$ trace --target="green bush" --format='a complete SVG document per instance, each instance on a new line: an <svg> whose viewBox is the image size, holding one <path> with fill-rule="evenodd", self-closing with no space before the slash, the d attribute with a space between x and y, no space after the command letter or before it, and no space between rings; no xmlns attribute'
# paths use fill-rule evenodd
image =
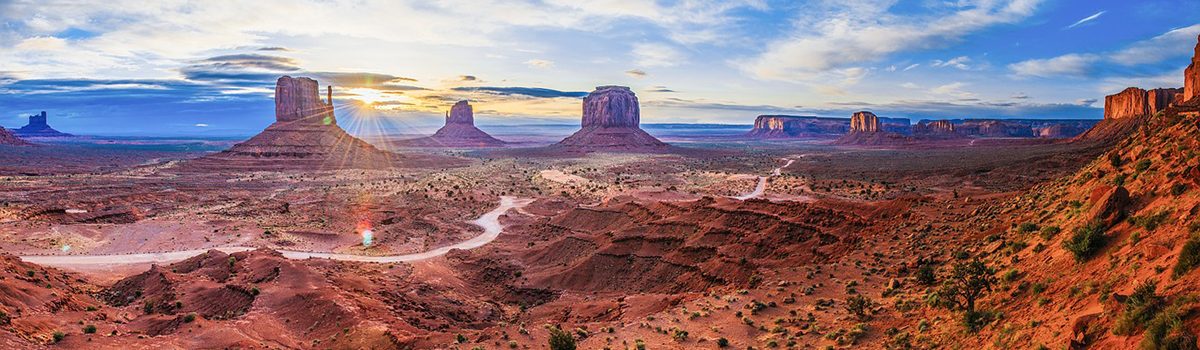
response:
<svg viewBox="0 0 1200 350"><path fill-rule="evenodd" d="M1177 260L1172 272L1174 278L1178 278L1189 272L1198 266L1200 266L1200 236L1194 235L1186 241Z"/></svg>
<svg viewBox="0 0 1200 350"><path fill-rule="evenodd" d="M845 300L845 309L851 314L855 316L858 320L863 321L869 320L872 316L874 305L875 307L875 302L862 295L855 295Z"/></svg>
<svg viewBox="0 0 1200 350"><path fill-rule="evenodd" d="M62 341L65 338L66 334L60 331L54 331L52 335L53 343L57 343Z"/></svg>
<svg viewBox="0 0 1200 350"><path fill-rule="evenodd" d="M1179 196L1186 192L1188 187L1186 184L1182 183L1175 183L1177 184L1173 184L1170 191L1173 196Z"/></svg>
<svg viewBox="0 0 1200 350"><path fill-rule="evenodd" d="M1136 216L1129 218L1131 224L1145 229L1148 231L1153 231L1166 222L1170 214L1170 210L1162 210L1155 213L1141 216Z"/></svg>
<svg viewBox="0 0 1200 350"><path fill-rule="evenodd" d="M550 327L548 328L550 336L548 342L551 350L576 350L576 345L575 340L571 334L556 327Z"/></svg>
<svg viewBox="0 0 1200 350"><path fill-rule="evenodd" d="M88 334L92 334L96 333L97 329L98 328L94 325L88 324L90 325L87 325L82 329L83 333Z"/></svg>
<svg viewBox="0 0 1200 350"><path fill-rule="evenodd" d="M1152 281L1146 281L1136 287L1133 293L1126 298L1123 309L1114 324L1113 329L1113 333L1117 335L1127 336L1136 334L1144 326L1155 317L1162 308L1164 299L1156 294L1156 284Z"/></svg>
<svg viewBox="0 0 1200 350"><path fill-rule="evenodd" d="M1039 228L1037 224L1030 222L1025 222L1020 224L1019 224L1017 228L1017 232L1021 234L1026 234L1034 232L1038 230Z"/></svg>
<svg viewBox="0 0 1200 350"><path fill-rule="evenodd" d="M1135 170L1141 172L1139 171L1143 171L1147 169L1151 166L1151 161L1148 159L1143 159L1141 160L1135 164Z"/></svg>
<svg viewBox="0 0 1200 350"><path fill-rule="evenodd" d="M729 340L723 337L722 337L716 340L716 342L717 346L723 348L729 346Z"/></svg>
<svg viewBox="0 0 1200 350"><path fill-rule="evenodd" d="M1107 240L1103 223L1099 221L1096 221L1075 229L1074 233L1068 240L1064 240L1062 244L1063 248L1073 253L1076 260L1080 262L1085 261L1093 256L1103 248Z"/></svg>
<svg viewBox="0 0 1200 350"><path fill-rule="evenodd" d="M189 323L193 322L196 318L196 314L194 313L190 313L186 315L185 315L183 319L183 320L185 323Z"/></svg>
<svg viewBox="0 0 1200 350"><path fill-rule="evenodd" d="M1040 231L1040 237L1045 240L1049 240L1058 235L1062 230L1057 226L1044 226Z"/></svg>
<svg viewBox="0 0 1200 350"><path fill-rule="evenodd" d="M1108 159L1111 166L1115 168L1119 168L1123 165L1124 161L1120 154L1116 152L1108 154Z"/></svg>
<svg viewBox="0 0 1200 350"><path fill-rule="evenodd" d="M1176 307L1170 307L1157 315L1147 324L1145 334L1139 344L1139 349L1144 350L1197 350L1197 337L1184 325L1182 312Z"/></svg>

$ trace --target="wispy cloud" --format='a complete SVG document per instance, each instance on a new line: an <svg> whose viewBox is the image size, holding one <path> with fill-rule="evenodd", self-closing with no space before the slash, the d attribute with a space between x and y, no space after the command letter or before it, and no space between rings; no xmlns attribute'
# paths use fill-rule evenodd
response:
<svg viewBox="0 0 1200 350"><path fill-rule="evenodd" d="M552 68L556 64L552 61L543 59L531 59L524 62L527 66L535 68L544 69Z"/></svg>
<svg viewBox="0 0 1200 350"><path fill-rule="evenodd" d="M1064 30L1071 29L1078 27L1085 24L1096 20L1107 12L1103 10L1092 15L1079 20L1068 26L1064 28Z"/></svg>
<svg viewBox="0 0 1200 350"><path fill-rule="evenodd" d="M1087 75L1091 72L1092 65L1100 59L1098 56L1089 54L1069 54L1047 59L1033 59L1020 62L1009 65L1008 67L1017 77L1054 77L1058 76L1079 77L1083 77Z"/></svg>
<svg viewBox="0 0 1200 350"><path fill-rule="evenodd" d="M659 43L638 43L633 46L632 56L633 54L636 64L642 67L666 67L678 65L684 60L684 56L682 52L668 45Z"/></svg>

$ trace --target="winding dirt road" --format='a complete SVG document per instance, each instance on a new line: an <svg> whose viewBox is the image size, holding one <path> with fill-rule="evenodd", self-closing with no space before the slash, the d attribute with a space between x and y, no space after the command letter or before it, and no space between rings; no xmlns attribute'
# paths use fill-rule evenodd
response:
<svg viewBox="0 0 1200 350"><path fill-rule="evenodd" d="M512 209L523 207L531 203L533 199L520 199L508 196L502 196L498 207L471 222L484 229L483 233L471 239L451 245L417 253L385 256L368 256L349 254L284 250L277 250L285 257L291 259L303 259L316 258L346 261L381 263L408 262L422 260L441 256L454 249L471 249L480 247L494 241L504 230L498 218ZM103 265L115 265L176 262L216 249L226 253L249 251L257 248L241 246L230 246L160 253L141 253L98 255L62 255L20 256L23 261L44 265L55 266Z"/></svg>
<svg viewBox="0 0 1200 350"><path fill-rule="evenodd" d="M778 168L775 168L769 176L758 176L758 182L754 190L748 193L733 198L740 200L745 200L759 197L764 193L769 177L781 175L782 169L787 167L794 163L795 159L787 159L786 164Z"/></svg>

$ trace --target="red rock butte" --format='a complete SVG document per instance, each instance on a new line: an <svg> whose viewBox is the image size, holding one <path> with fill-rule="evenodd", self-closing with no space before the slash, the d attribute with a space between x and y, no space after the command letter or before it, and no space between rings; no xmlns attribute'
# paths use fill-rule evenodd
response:
<svg viewBox="0 0 1200 350"><path fill-rule="evenodd" d="M872 133L882 131L882 126L878 117L874 113L867 111L861 111L853 114L851 118L850 131L852 133Z"/></svg>
<svg viewBox="0 0 1200 350"><path fill-rule="evenodd" d="M11 131L18 136L25 137L69 137L74 135L61 132L52 128L48 124L48 119L47 112L42 111L38 114L32 115L29 116L27 125Z"/></svg>
<svg viewBox="0 0 1200 350"><path fill-rule="evenodd" d="M494 147L503 146L506 142L495 138L474 126L473 109L467 100L463 100L454 104L446 116L444 126L435 132L432 136L406 140L394 141L393 145L404 147Z"/></svg>
<svg viewBox="0 0 1200 350"><path fill-rule="evenodd" d="M389 167L399 155L380 150L368 143L348 134L337 125L332 98L332 87L327 87L327 101L320 100L318 81L309 78L284 76L278 79L275 93L276 121L259 134L222 152L199 159L193 162L203 165L218 163L222 167L299 167L307 169L326 168L370 168Z"/></svg>
<svg viewBox="0 0 1200 350"><path fill-rule="evenodd" d="M755 120L753 128L747 133L746 137L761 138L784 138L805 137L838 136L848 132L848 120L843 118L825 118L813 116L767 115L759 115Z"/></svg>
<svg viewBox="0 0 1200 350"><path fill-rule="evenodd" d="M628 87L618 86L600 86L583 99L583 112L580 130L559 142L556 146L588 151L588 150L649 151L659 150L670 147L640 128L640 111L637 97Z"/></svg>

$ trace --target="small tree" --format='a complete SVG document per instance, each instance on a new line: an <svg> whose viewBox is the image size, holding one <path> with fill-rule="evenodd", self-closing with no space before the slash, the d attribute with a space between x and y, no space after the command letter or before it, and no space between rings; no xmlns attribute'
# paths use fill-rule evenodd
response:
<svg viewBox="0 0 1200 350"><path fill-rule="evenodd" d="M576 348L575 340L569 332L564 331L557 327L548 327L550 336L549 339L549 346L551 350L575 350Z"/></svg>
<svg viewBox="0 0 1200 350"><path fill-rule="evenodd" d="M862 295L855 295L845 300L845 309L860 321L868 321L872 316L872 310L876 304L873 301Z"/></svg>
<svg viewBox="0 0 1200 350"><path fill-rule="evenodd" d="M964 311L964 324L972 331L978 330L978 326L982 326L984 314L977 311L976 306L978 300L986 293L992 291L992 287L996 283L995 270L982 261L976 260L956 262L952 268L951 272L944 280L937 293L940 305L951 310Z"/></svg>

